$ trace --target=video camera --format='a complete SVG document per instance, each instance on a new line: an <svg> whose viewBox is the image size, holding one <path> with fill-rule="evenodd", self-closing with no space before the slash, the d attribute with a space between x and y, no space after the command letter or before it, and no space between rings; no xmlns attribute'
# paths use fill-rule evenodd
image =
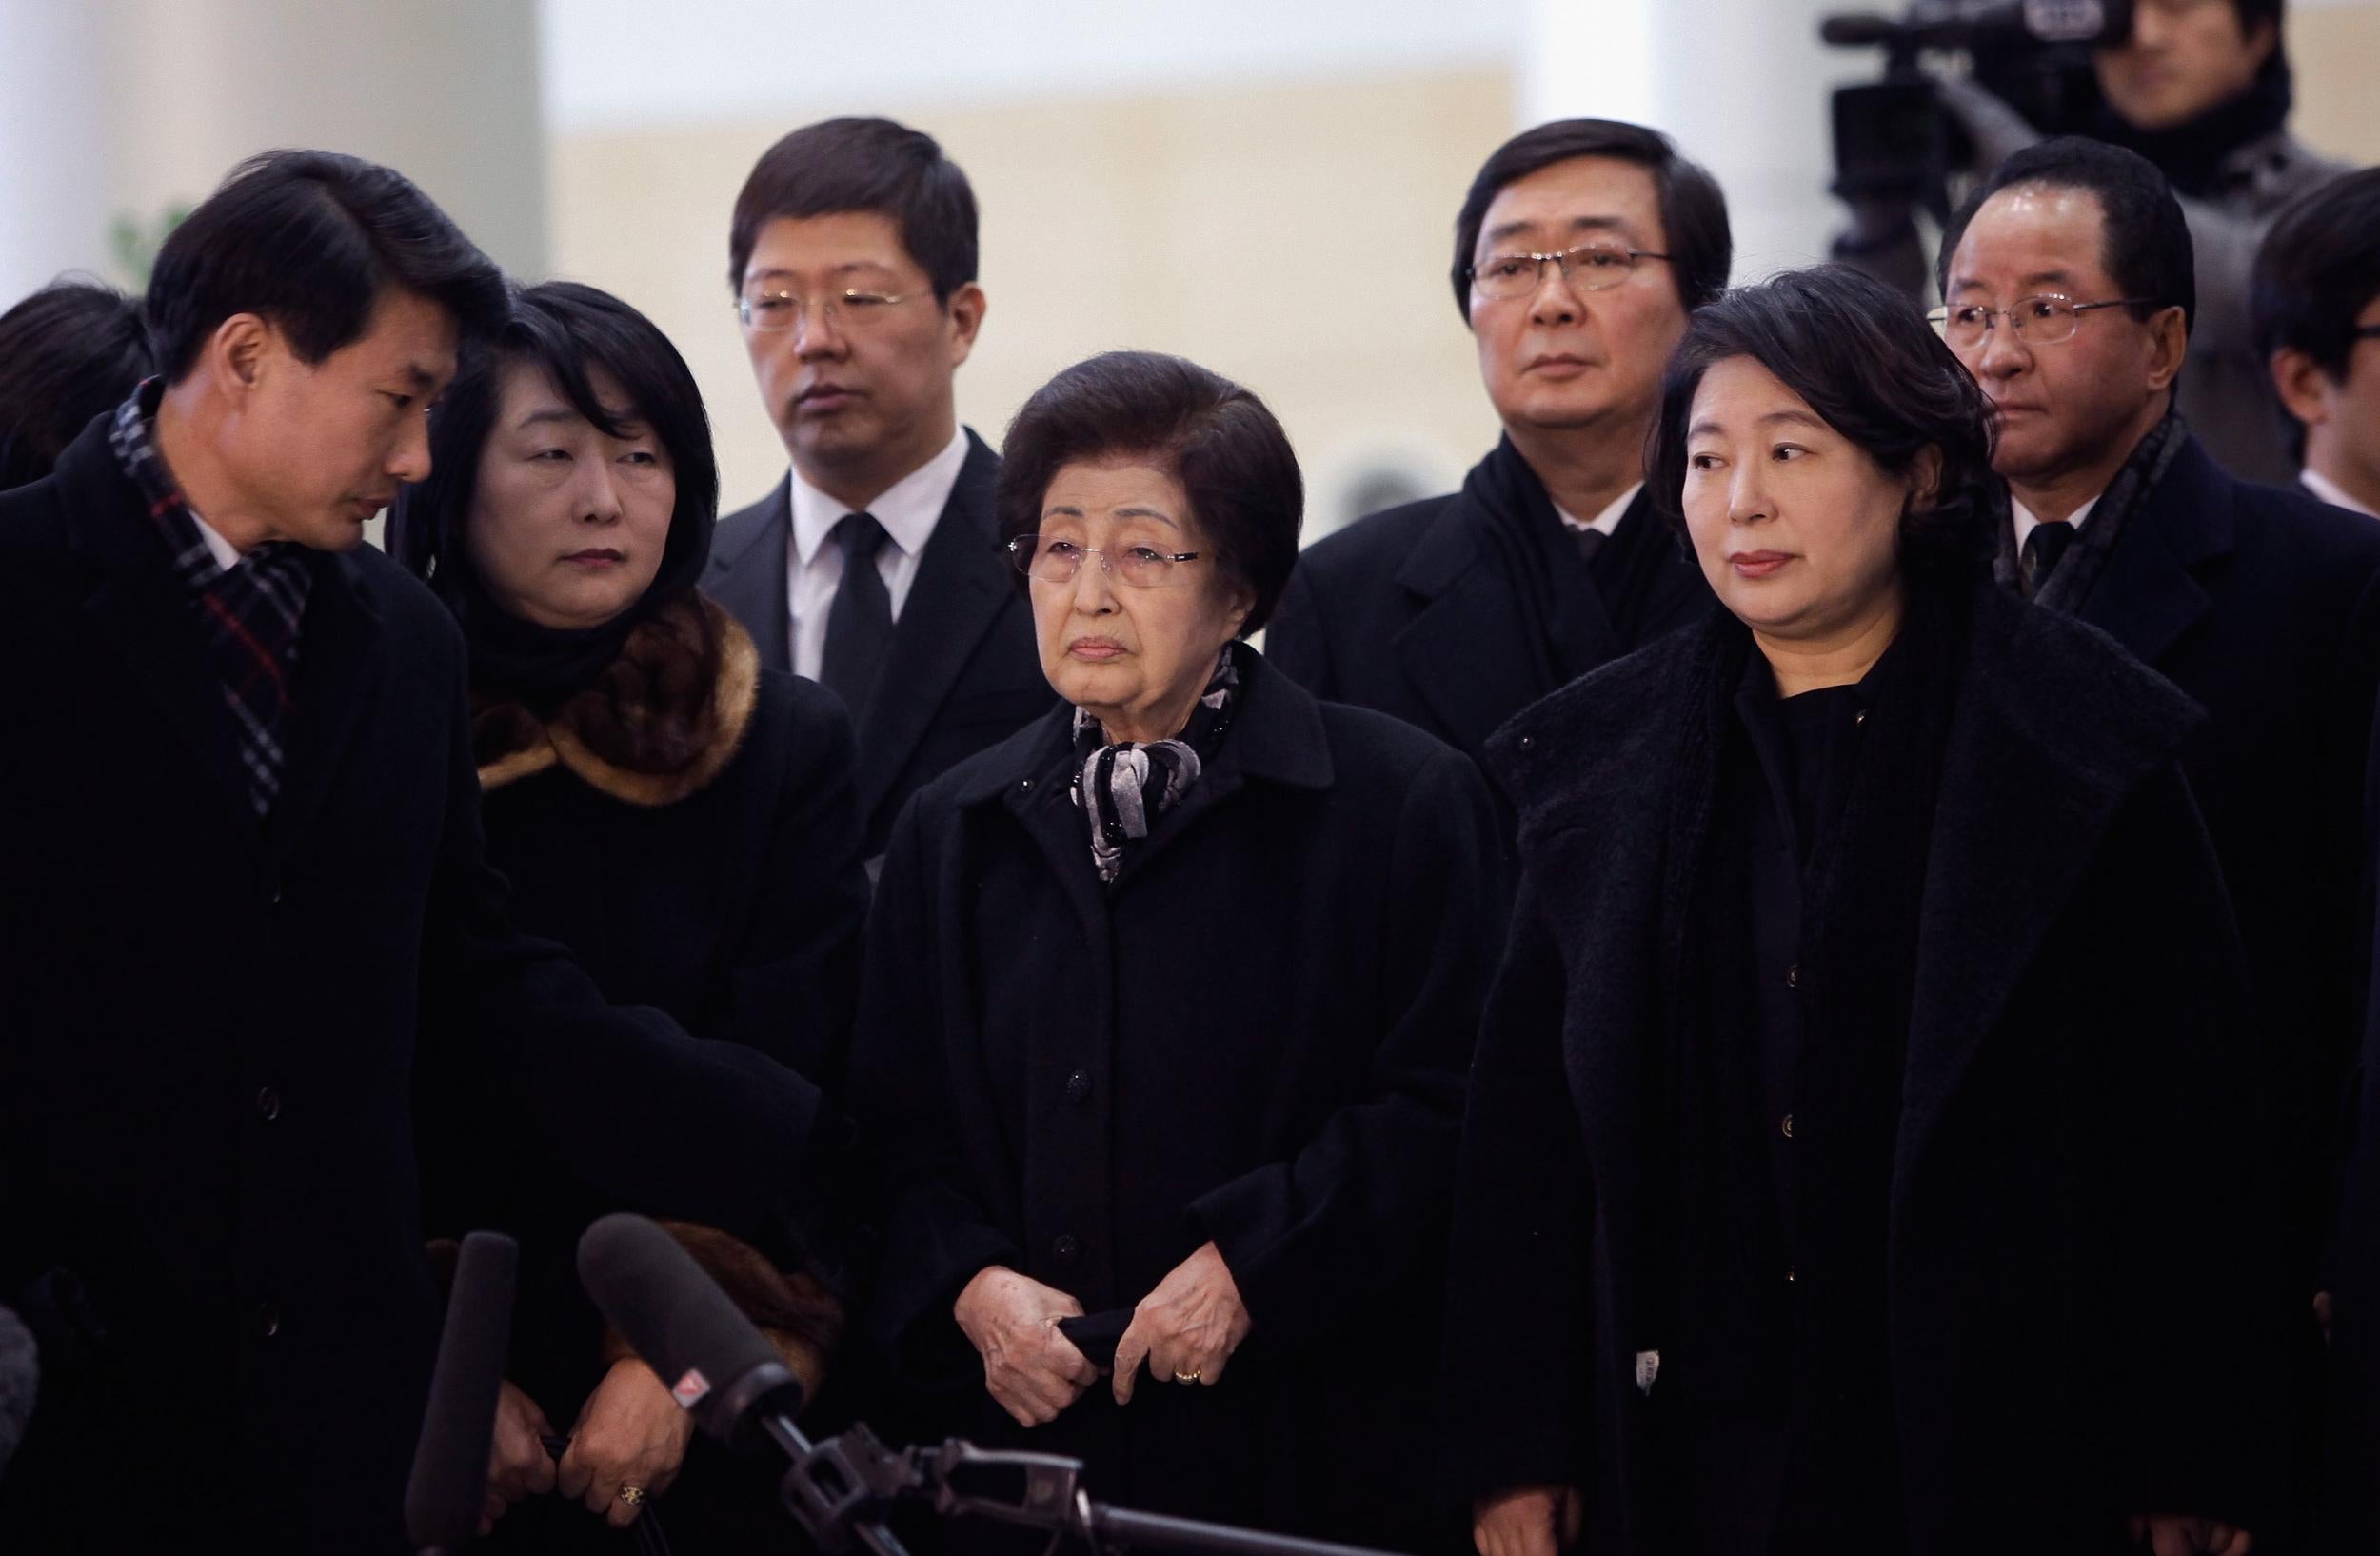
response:
<svg viewBox="0 0 2380 1556"><path fill-rule="evenodd" d="M1820 39L1832 48L1883 48L1887 63L1883 80L1837 89L1831 99L1835 174L1833 192L1841 198L1909 201L1944 219L1950 209L1949 178L1973 161L1973 151L1956 119L1943 109L1934 84L1963 54L1969 79L2003 101L2045 135L2086 131L2100 106L2092 52L2123 42L2131 30L2132 0L1917 0L1900 20L1872 13L1840 13L1821 21Z"/></svg>

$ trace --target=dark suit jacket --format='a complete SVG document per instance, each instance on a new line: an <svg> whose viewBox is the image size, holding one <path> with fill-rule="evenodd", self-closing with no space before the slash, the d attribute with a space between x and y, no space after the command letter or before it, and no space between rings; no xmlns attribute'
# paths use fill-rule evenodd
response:
<svg viewBox="0 0 2380 1556"><path fill-rule="evenodd" d="M617 1204L766 1236L802 1171L817 1093L789 1072L738 1044L696 1044L656 1012L611 1007L561 948L510 928L502 879L485 865L459 629L427 590L373 549L321 558L304 619L282 796L262 827L246 805L228 711L183 590L101 422L68 449L50 479L0 497L0 655L20 669L0 688L0 721L16 754L0 767L0 982L11 1003L0 1049L0 1297L45 1323L43 1394L27 1442L0 1488L0 1547L15 1550L392 1550L440 1316L423 1244L410 1084L418 1062L454 1067L502 1097L532 1148Z"/></svg>
<svg viewBox="0 0 2380 1556"><path fill-rule="evenodd" d="M1514 583L1499 553L1480 532L1487 519L1459 491L1373 514L1304 550L1266 634L1267 657L1318 696L1382 710L1425 729L1478 760L1492 731L1560 684L1541 668L1546 655L1525 638ZM1668 549L1650 577L1636 633L1624 635L1589 590L1571 651L1579 662L1598 664L1630 652L1706 612L1712 597L1694 561L1665 536L1647 537ZM1622 522L1658 527L1663 523L1641 491Z"/></svg>
<svg viewBox="0 0 2380 1556"><path fill-rule="evenodd" d="M2192 439L2130 519L2079 612L2194 699L2210 716L2183 759L2231 893L2271 1062L2278 1126L2290 1155L2287 1209L2301 1267L2320 1246L2343 1073L2355 1041L2362 947L2363 807L2367 746L2380 677L2380 526L2291 490L2242 483L2226 472Z"/></svg>
<svg viewBox="0 0 2380 1556"><path fill-rule="evenodd" d="M868 708L854 711L864 857L881 855L896 814L912 792L959 761L1004 737L1050 708L1053 698L1035 648L1030 608L1001 549L993 496L1000 468L997 455L970 430L968 457L926 548L897 624L891 652ZM791 530L789 474L767 498L720 522L703 588L743 621L771 669L791 669L786 561Z"/></svg>
<svg viewBox="0 0 2380 1556"><path fill-rule="evenodd" d="M883 1275L867 1317L918 1386L946 1385L916 1429L1089 1457L1101 1497L1161 1510L1418 1550L1430 1452L1428 1373L1463 1071L1501 924L1502 888L1486 787L1474 767L1428 737L1378 714L1318 702L1252 655L1240 714L1179 811L1167 815L1112 888L1101 885L1066 780L1073 748L1063 708L923 789L896 829L872 915L851 1094L893 1162ZM963 1283L994 1262L1072 1293L1091 1311L1128 1309L1209 1239L1230 1266L1255 1327L1219 1386L1187 1388L1145 1379L1127 1408L1099 1384L1051 1424L1022 1434L983 1390L982 1366L950 1315Z"/></svg>
<svg viewBox="0 0 2380 1556"><path fill-rule="evenodd" d="M1888 1351L1909 1550L1927 1556L2000 1550L2013 1527L2057 1551L2119 1551L2127 1514L2191 1509L2270 1528L2270 1441L2281 1415L2273 1259L2260 1255L2251 1131L2255 1069L2241 962L2220 877L2176 759L2195 716L2185 700L2101 638L2034 608L1987 594L1977 609L1954 707L1929 848L1889 1210ZM1684 731L1700 717L1710 648L1690 632L1581 680L1499 732L1489 759L1520 808L1523 872L1511 944L1483 1021L1462 1142L1444 1381L1449 1491L1464 1499L1530 1483L1584 1486L1592 1552L1663 1551L1659 1478L1664 1370L1640 1388L1638 1354L1665 1343L1654 1249L1672 1184L1648 1120L1670 1107L1663 1033L1673 1030L1696 875L1669 855L1676 793ZM2223 1250L2176 1274L2176 1249Z"/></svg>

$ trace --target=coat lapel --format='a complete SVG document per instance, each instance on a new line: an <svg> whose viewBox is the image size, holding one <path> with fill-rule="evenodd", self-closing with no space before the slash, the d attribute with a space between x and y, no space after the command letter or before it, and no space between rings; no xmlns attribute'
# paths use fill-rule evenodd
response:
<svg viewBox="0 0 2380 1556"><path fill-rule="evenodd" d="M154 701L188 749L207 785L242 830L252 831L255 824L231 719L183 588L159 547L148 544L140 527L148 523L137 491L118 468L104 436L87 432L61 457L57 469L73 550L99 569L98 580L84 604L99 634Z"/></svg>
<svg viewBox="0 0 2380 1556"><path fill-rule="evenodd" d="M893 636L892 647L868 707L858 716L858 783L864 809L872 812L891 788L1013 591L1000 558L993 502L998 458L970 431L968 454L947 504L929 539Z"/></svg>
<svg viewBox="0 0 2380 1556"><path fill-rule="evenodd" d="M2213 602L2195 575L2197 569L2232 551L2232 484L2192 438L2177 452L2162 479L2128 519L2103 571L2078 614L2081 619L2112 634L2143 663L2152 666L2213 608Z"/></svg>
<svg viewBox="0 0 2380 1556"><path fill-rule="evenodd" d="M283 790L267 821L267 868L277 871L303 839L330 793L344 753L379 694L376 655L382 621L365 595L354 556L335 555L320 558L301 629L293 708L287 731Z"/></svg>
<svg viewBox="0 0 2380 1556"><path fill-rule="evenodd" d="M2119 809L2161 766L2172 761L2201 716L2183 694L2121 657L2098 650L2047 612L1994 593L1979 604L1944 768L1920 908L1917 960L1893 1192L1899 1205L1927 1139L2088 869Z"/></svg>
<svg viewBox="0 0 2380 1556"><path fill-rule="evenodd" d="M704 589L745 624L765 668L786 672L792 670L786 555L791 535L789 472L766 499L723 522L713 543L713 552L704 584Z"/></svg>
<svg viewBox="0 0 2380 1556"><path fill-rule="evenodd" d="M1458 748L1477 753L1498 726L1557 684L1541 664L1542 653L1526 640L1510 587L1484 553L1475 528L1478 521L1465 500L1446 505L1398 572L1398 584L1427 603L1396 637L1391 648L1409 684Z"/></svg>

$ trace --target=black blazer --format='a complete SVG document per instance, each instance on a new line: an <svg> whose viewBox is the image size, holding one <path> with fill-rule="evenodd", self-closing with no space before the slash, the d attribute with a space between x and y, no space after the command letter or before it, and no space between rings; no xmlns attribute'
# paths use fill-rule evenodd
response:
<svg viewBox="0 0 2380 1556"><path fill-rule="evenodd" d="M484 862L459 629L428 591L373 549L321 558L304 623L283 792L262 828L248 808L222 695L175 576L101 422L67 450L52 478L0 497L0 651L19 669L0 690L0 719L18 755L0 767L1 981L11 1006L0 1052L0 1297L45 1323L43 1393L29 1438L0 1489L0 1545L10 1549L401 1549L400 1498L420 1421L439 1315L423 1243L408 1082L418 1058L468 1070L503 1097L535 1148L618 1203L764 1236L802 1171L816 1091L741 1046L694 1043L656 1012L611 1007L560 948L511 929L502 880Z"/></svg>
<svg viewBox="0 0 2380 1556"><path fill-rule="evenodd" d="M2253 1067L2241 964L2219 875L2175 758L2195 716L2181 697L2096 635L2033 608L1988 593L1978 607L1949 736L1926 875L1890 1210L1889 1357L1912 1552L1994 1552L2019 1528L2046 1549L2116 1552L2124 1515L2191 1509L2271 1528L2260 1444L2280 1430L2277 1275L2258 1240L2251 1197ZM1705 633L1683 634L1577 683L1498 733L1489 759L1520 807L1523 873L1511 945L1484 1020L1464 1129L1448 1327L1446 1474L1460 1500L1531 1483L1584 1486L1593 1552L1659 1552L1661 1513L1652 1493L1660 1383L1638 1388L1637 1353L1661 1343L1617 1324L1654 1279L1623 1255L1665 1199L1639 1119L1663 1105L1656 1082L1693 881L1664 852Z"/></svg>
<svg viewBox="0 0 2380 1556"><path fill-rule="evenodd" d="M1540 668L1546 656L1525 639L1516 586L1499 552L1481 534L1484 518L1460 491L1370 515L1304 549L1266 635L1267 652L1276 664L1318 696L1381 710L1413 724L1478 760L1493 730L1560 684ZM1648 535L1670 552L1651 574L1636 633L1625 636L1588 590L1573 655L1598 664L1623 655L1706 613L1711 594L1693 559L1665 535ZM1622 523L1661 527L1663 522L1640 490Z"/></svg>
<svg viewBox="0 0 2380 1556"><path fill-rule="evenodd" d="M2322 1242L2344 1072L2354 1045L2368 909L2362 904L2366 755L2380 671L2380 525L2291 490L2242 483L2227 473L2192 439L2125 526L2079 613L2193 698L2210 715L2183 759L2231 894L2272 1067L2273 1103L2288 1157L2287 1207L2301 1274Z"/></svg>
<svg viewBox="0 0 2380 1556"><path fill-rule="evenodd" d="M895 629L891 652L867 708L854 712L865 857L881 854L894 819L911 793L948 768L1009 734L1048 708L1053 699L1035 647L1030 608L1001 549L995 502L999 457L970 430L968 455L925 550ZM766 668L791 670L786 559L791 537L790 473L767 498L720 522L703 588L737 615L759 646Z"/></svg>
<svg viewBox="0 0 2380 1556"><path fill-rule="evenodd" d="M1427 1337L1434 1333L1462 1076L1501 921L1492 808L1475 768L1430 738L1377 714L1321 704L1252 655L1240 715L1201 779L1111 889L1100 884L1069 787L1071 710L1062 708L923 789L898 825L876 896L854 1067L854 1107L878 1131L889 1165L883 1263L869 1322L925 1399L915 1430L1088 1456L1098 1495L1128 1505L1415 1549L1429 1465ZM992 1402L950 1306L967 1280L996 1263L1075 1294L1089 1312L1130 1308L1182 1259L1212 1239L1231 1267L1255 1326L1219 1386L1186 1388L1148 1380L1121 1409L1100 1384L1049 1426L1022 1432Z"/></svg>

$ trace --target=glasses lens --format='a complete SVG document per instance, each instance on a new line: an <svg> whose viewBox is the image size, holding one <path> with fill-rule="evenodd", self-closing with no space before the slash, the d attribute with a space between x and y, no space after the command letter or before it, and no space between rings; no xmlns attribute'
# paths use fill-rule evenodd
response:
<svg viewBox="0 0 2380 1556"><path fill-rule="evenodd" d="M1055 582L1069 582L1079 570L1084 553L1080 546L1068 539L1037 535L1017 538L1010 543L1010 554L1016 566L1031 578Z"/></svg>
<svg viewBox="0 0 2380 1556"><path fill-rule="evenodd" d="M1589 245L1570 251L1563 259L1564 269L1575 285L1583 289L1599 290L1615 286L1625 280L1634 268L1634 260L1625 249L1605 245Z"/></svg>
<svg viewBox="0 0 2380 1556"><path fill-rule="evenodd" d="M1982 342L1990 327L1992 310L1977 304L1965 304L1934 311L1938 329L1947 342L1955 348L1964 349L1974 347Z"/></svg>
<svg viewBox="0 0 2380 1556"><path fill-rule="evenodd" d="M2054 343L2071 337L2076 332L2078 317L2072 304L2064 298L2049 295L2035 295L2019 301L2010 311L2011 324L2023 338L2033 344Z"/></svg>
<svg viewBox="0 0 2380 1556"><path fill-rule="evenodd" d="M800 304L788 294L781 292L749 294L739 301L739 313L747 327L760 330L774 330L793 328L800 311Z"/></svg>
<svg viewBox="0 0 2380 1556"><path fill-rule="evenodd" d="M1539 262L1529 255L1491 255L1474 268L1474 286L1482 295L1493 298L1509 298L1525 295L1535 289L1539 271Z"/></svg>
<svg viewBox="0 0 2380 1556"><path fill-rule="evenodd" d="M1125 584L1143 588L1161 587L1170 582L1176 565L1169 555L1147 546L1134 546L1113 552L1113 562L1117 574Z"/></svg>

